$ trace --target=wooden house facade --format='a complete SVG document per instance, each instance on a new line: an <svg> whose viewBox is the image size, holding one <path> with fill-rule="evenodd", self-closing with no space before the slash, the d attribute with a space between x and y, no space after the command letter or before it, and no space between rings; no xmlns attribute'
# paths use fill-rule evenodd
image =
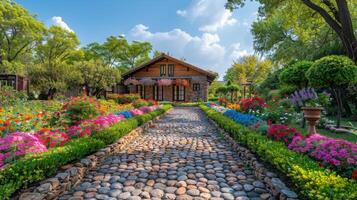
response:
<svg viewBox="0 0 357 200"><path fill-rule="evenodd" d="M147 99L161 101L171 101L194 102L200 100L207 101L208 95L208 88L210 84L215 78L216 74L197 67L178 59L162 53L161 55L143 64L128 71L122 75L122 81L113 88L113 93L138 93L142 98Z"/></svg>

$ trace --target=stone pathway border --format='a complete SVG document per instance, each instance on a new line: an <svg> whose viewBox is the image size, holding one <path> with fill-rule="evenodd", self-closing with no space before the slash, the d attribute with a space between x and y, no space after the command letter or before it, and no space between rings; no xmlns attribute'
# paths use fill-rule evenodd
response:
<svg viewBox="0 0 357 200"><path fill-rule="evenodd" d="M223 136L226 141L235 149L237 153L240 157L245 163L253 168L254 175L260 180L266 182L267 187L273 196L281 200L287 199L291 200L298 199L298 195L290 189L279 179L275 173L271 172L267 169L258 160L252 152L248 149L237 144L236 142L226 131L219 127L217 123L210 118L209 120Z"/></svg>
<svg viewBox="0 0 357 200"><path fill-rule="evenodd" d="M104 148L99 150L95 153L84 158L74 164L70 164L63 166L55 176L40 182L38 186L34 186L20 192L22 194L17 198L20 200L42 200L44 199L49 200L58 198L58 196L76 186L89 171L94 169L100 165L100 163L108 157L124 149L134 140L139 136L148 128L152 125L154 121L160 119L161 116L166 115L157 116L157 117L141 126L136 128L121 138L116 142Z"/></svg>

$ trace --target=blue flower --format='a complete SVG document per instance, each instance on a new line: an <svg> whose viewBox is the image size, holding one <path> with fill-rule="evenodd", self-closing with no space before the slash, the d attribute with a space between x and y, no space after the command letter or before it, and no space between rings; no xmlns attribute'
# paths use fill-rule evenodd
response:
<svg viewBox="0 0 357 200"><path fill-rule="evenodd" d="M260 121L262 120L253 115L247 114L243 114L237 111L233 110L228 110L224 112L224 115L230 118L236 122L248 127L256 124Z"/></svg>
<svg viewBox="0 0 357 200"><path fill-rule="evenodd" d="M131 112L127 111L124 111L116 113L116 115L122 115L126 118L131 118L132 116Z"/></svg>

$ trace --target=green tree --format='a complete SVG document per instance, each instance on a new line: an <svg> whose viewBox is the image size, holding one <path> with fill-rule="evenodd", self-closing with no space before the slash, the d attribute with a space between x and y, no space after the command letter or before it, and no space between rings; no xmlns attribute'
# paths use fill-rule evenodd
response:
<svg viewBox="0 0 357 200"><path fill-rule="evenodd" d="M310 61L306 61L302 60L304 61L299 61L295 63L284 68L282 72L280 73L280 77L279 77L282 82L286 84L296 86L301 89L302 88L307 87L308 83L308 79L307 79L305 74L308 70L313 64L314 63Z"/></svg>
<svg viewBox="0 0 357 200"><path fill-rule="evenodd" d="M217 89L222 86L224 85L220 82L216 80L214 80L210 85L208 89L209 96L211 97L215 97L217 94Z"/></svg>
<svg viewBox="0 0 357 200"><path fill-rule="evenodd" d="M295 35L304 41L307 38L319 28L322 24L326 25L327 24L330 29L332 29L339 38L347 55L357 63L357 41L353 22L356 22L357 13L356 11L357 7L354 0L324 0L322 1L306 0L286 1L256 0L262 4L260 8L260 16L269 17L276 15L276 14L285 16L284 26L287 27L293 27ZM244 6L246 0L227 0L226 7L232 10ZM351 16L350 8L353 11Z"/></svg>
<svg viewBox="0 0 357 200"><path fill-rule="evenodd" d="M0 70L7 72L8 69L13 72L17 72L17 69L22 68L25 60L20 57L26 55L31 57L31 52L34 47L41 41L45 29L44 25L33 16L28 13L28 11L18 4L8 0L0 0Z"/></svg>
<svg viewBox="0 0 357 200"><path fill-rule="evenodd" d="M245 56L234 62L234 63L231 68L228 69L224 78L227 81L229 81L236 84L240 84L244 83L248 81L251 81L255 83L258 83L264 80L270 71L272 67L272 63L270 60L266 60L260 61L255 55L251 55L249 56Z"/></svg>
<svg viewBox="0 0 357 200"><path fill-rule="evenodd" d="M254 38L254 49L259 52L267 56L267 57L275 62L285 64L295 60L315 60L327 55L336 54L344 54L343 46L334 32L325 24L318 24L319 27L312 30L304 29L304 36L307 32L310 37L297 37L297 34L295 30L292 26L286 26L286 21L290 20L285 13L277 13L269 17L263 17L253 23L251 31ZM308 20L306 20L300 23L302 24Z"/></svg>
<svg viewBox="0 0 357 200"><path fill-rule="evenodd" d="M348 86L350 84L357 82L357 66L353 62L353 61L348 58L344 56L338 56L332 55L334 56L327 56L317 60L307 72L306 75L308 79L310 84L315 87L329 87L333 93L334 97L336 98L338 110L337 127L340 127L340 124L342 112L342 108L341 89Z"/></svg>
<svg viewBox="0 0 357 200"><path fill-rule="evenodd" d="M66 30L57 26L53 26L49 28L44 41L36 49L36 65L31 68L29 73L31 81L35 88L39 89L43 95L48 98L53 98L56 92L63 92L67 89L74 85L74 83L80 82L79 73L72 65L68 62L71 55L76 53L76 50L79 44L79 41L75 33Z"/></svg>
<svg viewBox="0 0 357 200"><path fill-rule="evenodd" d="M152 49L152 45L147 42L141 42L135 41L130 44L124 37L119 37L111 36L102 44L96 43L92 43L88 45L84 49L86 53L86 59L103 59L104 64L108 65L112 67L116 67L124 69L129 69L149 60L150 60L150 53Z"/></svg>
<svg viewBox="0 0 357 200"><path fill-rule="evenodd" d="M84 61L76 63L76 68L78 68L81 73L81 76L83 80L81 84L82 85L87 89L89 89L88 94L89 95L93 95L98 97L102 95L105 91L106 88L110 87L119 81L120 81L120 73L118 69L109 66L104 64L101 60L91 60L89 61Z"/></svg>
<svg viewBox="0 0 357 200"><path fill-rule="evenodd" d="M53 26L49 28L49 29L45 37L45 41L37 47L36 52L36 60L42 64L50 65L48 66L55 68L57 65L67 61L70 56L75 53L76 49L79 45L79 41L75 33L69 31L62 28L58 26Z"/></svg>

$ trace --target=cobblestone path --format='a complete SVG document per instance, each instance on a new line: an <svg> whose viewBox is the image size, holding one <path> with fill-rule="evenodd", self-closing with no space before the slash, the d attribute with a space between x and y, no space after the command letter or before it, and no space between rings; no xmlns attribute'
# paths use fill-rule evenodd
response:
<svg viewBox="0 0 357 200"><path fill-rule="evenodd" d="M209 122L203 112L196 108L175 108L158 121L139 138L134 141L126 150L110 157L97 169L89 172L79 185L70 192L61 196L60 199L104 199L129 199L133 200L140 199L183 199L187 200L194 199L226 199L230 200L239 199L269 199L270 195L262 182L258 181L249 169L243 163L236 153L215 133L215 129Z"/></svg>

